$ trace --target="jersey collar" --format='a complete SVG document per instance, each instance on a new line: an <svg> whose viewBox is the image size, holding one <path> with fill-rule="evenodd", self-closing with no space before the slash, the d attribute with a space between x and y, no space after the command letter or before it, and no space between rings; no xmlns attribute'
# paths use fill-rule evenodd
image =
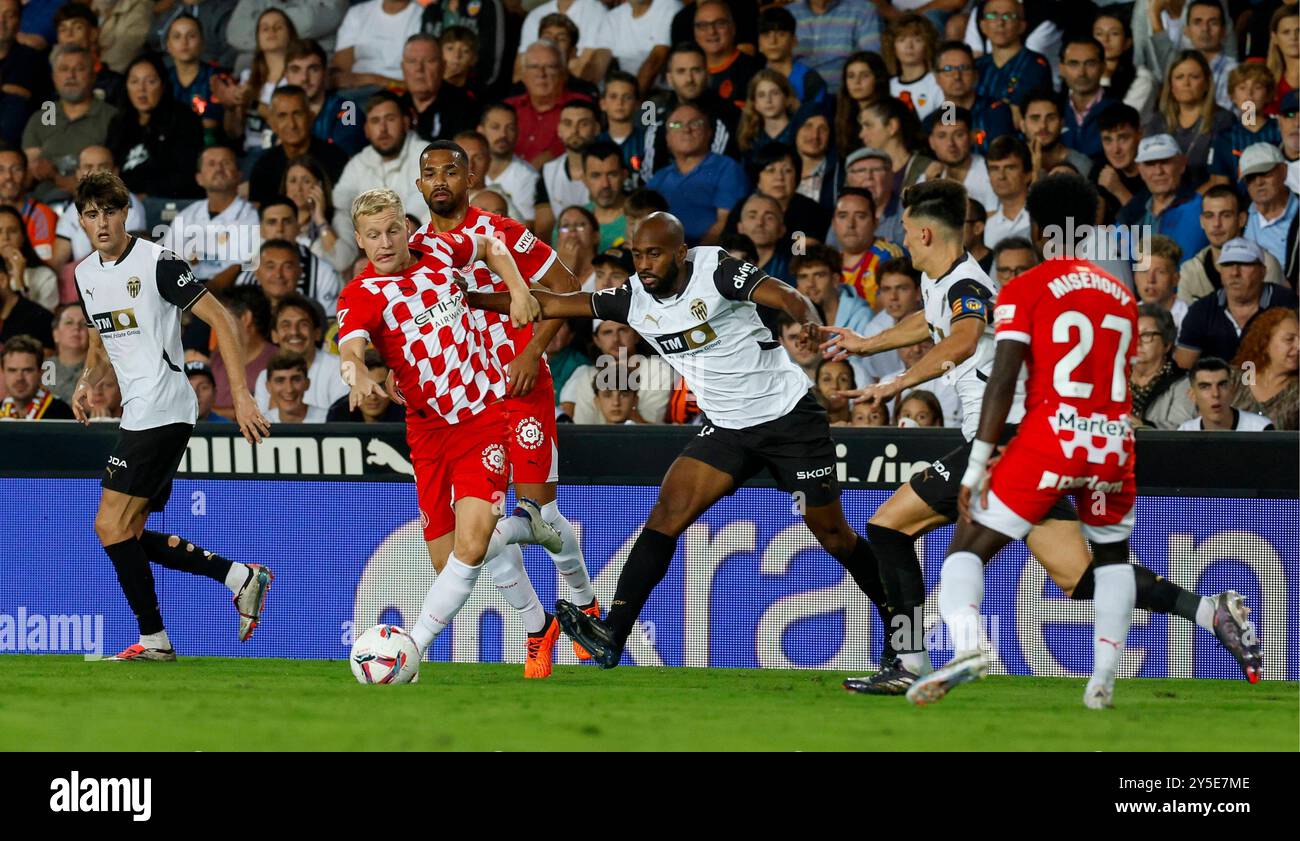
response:
<svg viewBox="0 0 1300 841"><path fill-rule="evenodd" d="M138 238L133 235L128 235L128 244L120 256L114 262L114 266L120 266L132 250ZM103 260L102 253L96 252L101 268L105 265Z"/></svg>
<svg viewBox="0 0 1300 841"><path fill-rule="evenodd" d="M968 251L963 251L962 255L958 257L952 265L941 275L933 279L933 282L937 282L941 281L965 262L965 261L971 257Z"/></svg>

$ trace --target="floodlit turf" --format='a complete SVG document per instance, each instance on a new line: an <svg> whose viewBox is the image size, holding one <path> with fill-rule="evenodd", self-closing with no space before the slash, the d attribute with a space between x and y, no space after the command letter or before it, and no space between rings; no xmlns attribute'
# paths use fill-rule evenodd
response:
<svg viewBox="0 0 1300 841"><path fill-rule="evenodd" d="M424 663L419 685L386 687L357 685L344 662L189 657L175 664L104 663L48 656L0 656L0 750L945 750L1298 750L1297 684L1212 680L1130 680L1119 683L1116 709L1100 713L1082 708L1082 679L996 677L959 689L937 706L916 709L901 698L867 698L841 690L842 672L677 669L560 667L548 681L524 681L521 666Z"/></svg>

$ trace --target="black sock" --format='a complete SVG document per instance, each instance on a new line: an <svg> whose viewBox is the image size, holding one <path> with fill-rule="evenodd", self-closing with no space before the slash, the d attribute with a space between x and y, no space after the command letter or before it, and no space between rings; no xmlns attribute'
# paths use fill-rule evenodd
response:
<svg viewBox="0 0 1300 841"><path fill-rule="evenodd" d="M214 553L209 552L182 537L178 538L179 542L176 546L169 545L170 536L144 529L139 541L149 559L164 567L197 575L205 576L224 584L231 565L230 561Z"/></svg>
<svg viewBox="0 0 1300 841"><path fill-rule="evenodd" d="M677 546L677 538L643 527L631 550L627 561L619 577L614 598L605 620L613 634L616 643L621 651L654 587L661 581L668 569Z"/></svg>
<svg viewBox="0 0 1300 841"><path fill-rule="evenodd" d="M849 573L859 588L872 601L885 628L885 649L890 650L890 622L891 616L878 562L870 544L864 537L857 535L856 541L847 558L835 558Z"/></svg>
<svg viewBox="0 0 1300 841"><path fill-rule="evenodd" d="M868 523L867 534L879 563L880 573L889 607L889 618L886 624L887 647L902 653L920 652L924 649L923 639L924 631L920 623L925 603L925 587L923 573L915 551L915 538L895 530ZM903 646L893 645L892 638L900 629L907 632Z"/></svg>
<svg viewBox="0 0 1300 841"><path fill-rule="evenodd" d="M156 594L153 575L145 551L138 540L134 537L103 548L114 565L121 588L137 620L141 635L156 634L164 629Z"/></svg>
<svg viewBox="0 0 1300 841"><path fill-rule="evenodd" d="M1177 615L1195 624L1201 597L1184 589L1142 565L1134 564L1136 590L1135 608L1150 612ZM1092 600L1095 590L1093 574L1095 563L1089 565L1071 595L1072 600Z"/></svg>

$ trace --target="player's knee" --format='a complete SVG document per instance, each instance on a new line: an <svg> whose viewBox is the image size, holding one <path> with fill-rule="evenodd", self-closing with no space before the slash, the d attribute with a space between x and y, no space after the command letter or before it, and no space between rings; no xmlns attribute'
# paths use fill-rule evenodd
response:
<svg viewBox="0 0 1300 841"><path fill-rule="evenodd" d="M674 538L679 536L689 524L689 512L680 505L676 505L661 499L654 505L646 522L645 527Z"/></svg>
<svg viewBox="0 0 1300 841"><path fill-rule="evenodd" d="M102 545L109 546L127 539L132 534L127 524L121 521L120 517L101 511L96 514L94 522L95 531Z"/></svg>
<svg viewBox="0 0 1300 841"><path fill-rule="evenodd" d="M838 522L825 522L807 521L808 526L824 550L834 558L845 557L852 552L857 540L857 535L841 517Z"/></svg>
<svg viewBox="0 0 1300 841"><path fill-rule="evenodd" d="M868 522L866 529L866 536L869 542L875 545L881 545L896 544L909 547L916 539L903 532L878 523L873 520Z"/></svg>

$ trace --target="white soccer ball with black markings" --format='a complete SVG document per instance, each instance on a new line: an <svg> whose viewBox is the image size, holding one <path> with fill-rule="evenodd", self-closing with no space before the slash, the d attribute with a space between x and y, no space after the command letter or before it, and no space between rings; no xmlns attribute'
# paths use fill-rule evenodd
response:
<svg viewBox="0 0 1300 841"><path fill-rule="evenodd" d="M350 655L351 670L358 681L363 684L399 684L415 682L418 678L420 655L417 645L408 633L398 626L381 624L370 628L360 635L353 644Z"/></svg>

